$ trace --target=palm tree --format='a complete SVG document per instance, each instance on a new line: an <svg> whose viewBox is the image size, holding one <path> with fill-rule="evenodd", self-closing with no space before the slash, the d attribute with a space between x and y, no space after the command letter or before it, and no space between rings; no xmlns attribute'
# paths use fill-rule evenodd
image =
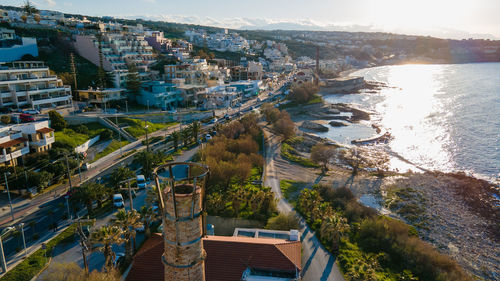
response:
<svg viewBox="0 0 500 281"><path fill-rule="evenodd" d="M109 179L111 185L116 189L120 188L120 183L128 179L133 178L135 174L133 171L126 167L118 167L120 168L114 170L111 175Z"/></svg>
<svg viewBox="0 0 500 281"><path fill-rule="evenodd" d="M126 209L121 209L116 213L116 217L113 222L114 225L120 227L123 232L123 237L125 240L125 258L128 262L132 261L132 256L134 255L135 245L135 233L136 235L135 229L141 226L141 216L136 210L128 211L124 210Z"/></svg>
<svg viewBox="0 0 500 281"><path fill-rule="evenodd" d="M100 252L104 254L105 260L105 267L108 269L112 268L113 262L116 256L112 249L112 244L122 244L125 240L122 238L123 232L121 228L116 226L102 226L94 230L90 234L90 242L92 246L92 249Z"/></svg>
<svg viewBox="0 0 500 281"><path fill-rule="evenodd" d="M197 121L196 121L192 123L190 127L191 127L192 132L192 136L194 140L195 144L197 142L198 138L199 131L200 127L200 123Z"/></svg>
<svg viewBox="0 0 500 281"><path fill-rule="evenodd" d="M184 147L188 147L187 146L191 133L189 129L190 128L187 128L181 131L182 140L183 138Z"/></svg>
<svg viewBox="0 0 500 281"><path fill-rule="evenodd" d="M175 151L176 150L177 150L179 142L180 137L180 133L177 131L173 131L175 132L172 132L171 136L173 143Z"/></svg>
<svg viewBox="0 0 500 281"><path fill-rule="evenodd" d="M142 206L142 208L140 210L140 214L143 226L144 226L144 230L146 237L150 237L151 235L150 226L152 222L156 219L156 215L152 207L148 206Z"/></svg>
<svg viewBox="0 0 500 281"><path fill-rule="evenodd" d="M27 1L26 1L22 7L22 8L27 15L30 15L35 14L39 12L34 5L33 6L29 0Z"/></svg>
<svg viewBox="0 0 500 281"><path fill-rule="evenodd" d="M92 204L96 199L98 202L98 206L101 207L102 205L102 201L103 197L107 194L108 190L102 185L94 182L87 182L76 188L76 191L72 198L72 199L82 203L86 205L89 214L92 214L93 210Z"/></svg>
<svg viewBox="0 0 500 281"><path fill-rule="evenodd" d="M340 237L349 229L349 225L347 222L346 218L343 217L336 213L331 214L333 215L328 216L323 221L320 228L320 232L321 238L329 242L334 252L338 251Z"/></svg>
<svg viewBox="0 0 500 281"><path fill-rule="evenodd" d="M145 150L140 151L142 152L137 153L134 157L134 162L142 166L142 171L145 176L145 177L150 178L152 173L153 168L162 162L164 158L164 154L160 152L153 152Z"/></svg>

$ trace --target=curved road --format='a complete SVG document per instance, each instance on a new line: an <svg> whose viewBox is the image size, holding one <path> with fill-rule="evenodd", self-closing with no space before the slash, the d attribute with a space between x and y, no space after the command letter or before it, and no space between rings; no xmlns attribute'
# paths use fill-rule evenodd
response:
<svg viewBox="0 0 500 281"><path fill-rule="evenodd" d="M300 227L302 246L302 275L304 281L345 281L336 261L336 258L323 247L311 229L307 225L302 217L300 217ZM279 137L275 136L264 129L264 133L266 146L265 155L265 179L264 184L271 187L278 201L278 210L283 213L288 213L294 209L282 196L280 185L280 181L275 170L274 163L274 159L279 156L281 143Z"/></svg>

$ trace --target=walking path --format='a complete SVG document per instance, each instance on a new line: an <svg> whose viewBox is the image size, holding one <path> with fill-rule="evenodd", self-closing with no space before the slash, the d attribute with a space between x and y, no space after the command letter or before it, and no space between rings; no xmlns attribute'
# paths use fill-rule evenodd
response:
<svg viewBox="0 0 500 281"><path fill-rule="evenodd" d="M313 231L307 225L304 219L300 216L300 227L302 246L302 275L304 281L343 281L345 280L340 270L335 257L323 247ZM279 138L264 128L264 133L266 145L265 158L265 186L270 186L275 195L278 200L278 210L283 213L287 213L293 210L293 208L282 195L280 187L280 180L277 175L274 164L274 159L280 157L280 151L281 143Z"/></svg>

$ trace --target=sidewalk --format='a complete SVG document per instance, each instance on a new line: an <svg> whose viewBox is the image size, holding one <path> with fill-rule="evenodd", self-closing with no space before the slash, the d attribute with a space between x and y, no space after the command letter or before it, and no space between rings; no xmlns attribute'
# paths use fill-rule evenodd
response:
<svg viewBox="0 0 500 281"><path fill-rule="evenodd" d="M28 257L39 249L41 248L42 242L47 243L65 230L73 222L67 220L58 226L58 230L55 232L50 231L33 243L31 246L27 247L27 257ZM19 252L6 258L7 262L7 271L0 274L0 278L2 277L10 270L16 266L20 263L26 258L24 249Z"/></svg>

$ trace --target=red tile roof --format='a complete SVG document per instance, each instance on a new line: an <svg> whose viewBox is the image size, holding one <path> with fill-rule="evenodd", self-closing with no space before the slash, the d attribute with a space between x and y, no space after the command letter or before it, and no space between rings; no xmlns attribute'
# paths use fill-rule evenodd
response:
<svg viewBox="0 0 500 281"><path fill-rule="evenodd" d="M203 239L204 250L208 253L205 262L206 281L235 281L240 280L244 270L248 267L265 270L295 271L296 269L301 270L301 245L300 241L288 241L280 239L254 238L242 237L209 236ZM155 280L163 281L164 269L161 258L164 249L164 245L161 234L154 234L151 238L147 240L141 249L136 255L131 269L125 281Z"/></svg>
<svg viewBox="0 0 500 281"><path fill-rule="evenodd" d="M20 143L27 141L27 139L21 137L21 138L14 139L0 144L0 148L7 148L12 147Z"/></svg>
<svg viewBox="0 0 500 281"><path fill-rule="evenodd" d="M41 133L44 134L49 133L53 131L54 131L54 129L45 127L37 130L36 131L37 133Z"/></svg>

